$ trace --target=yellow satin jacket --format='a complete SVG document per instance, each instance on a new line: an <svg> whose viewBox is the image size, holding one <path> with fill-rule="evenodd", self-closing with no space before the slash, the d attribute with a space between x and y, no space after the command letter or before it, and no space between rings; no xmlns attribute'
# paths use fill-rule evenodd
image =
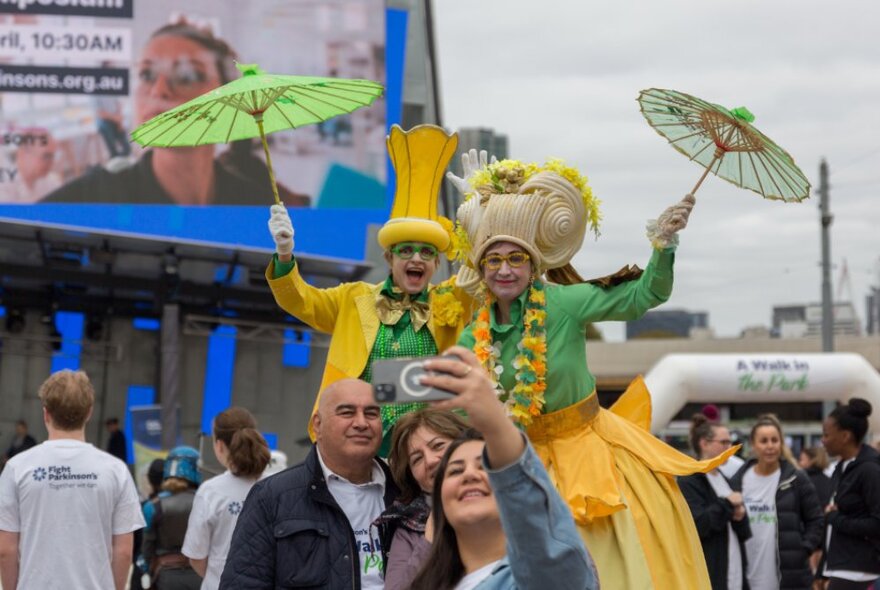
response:
<svg viewBox="0 0 880 590"><path fill-rule="evenodd" d="M274 260L267 267L265 276L278 305L291 315L318 331L332 335L320 388L321 392L329 384L345 378L359 378L364 370L379 330L380 323L375 307L375 301L382 285L363 282L344 283L332 288L322 289L311 286L301 276L296 266L285 276L274 279ZM459 335L473 313L473 299L462 289L447 282L443 290L462 306L461 313L444 313L444 322L436 320L434 312L441 300L437 284L429 287L429 302L431 313L427 326L440 352L456 344ZM320 391L312 410L312 416L317 410ZM309 422L309 433L314 441L314 434ZM450 297L444 297L443 305L448 305Z"/></svg>

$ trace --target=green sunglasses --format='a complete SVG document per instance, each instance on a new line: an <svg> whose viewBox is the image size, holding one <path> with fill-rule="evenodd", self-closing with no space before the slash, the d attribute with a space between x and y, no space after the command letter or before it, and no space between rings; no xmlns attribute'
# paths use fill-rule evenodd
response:
<svg viewBox="0 0 880 590"><path fill-rule="evenodd" d="M438 249L434 246L429 244L414 242L401 242L391 247L390 251L401 259L408 260L412 258L417 252L422 261L430 261L435 259L439 254Z"/></svg>

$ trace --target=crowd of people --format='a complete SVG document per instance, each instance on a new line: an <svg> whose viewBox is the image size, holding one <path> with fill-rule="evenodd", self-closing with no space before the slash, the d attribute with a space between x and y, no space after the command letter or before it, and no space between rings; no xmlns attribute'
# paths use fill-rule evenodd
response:
<svg viewBox="0 0 880 590"><path fill-rule="evenodd" d="M141 506L125 464L85 443L85 423L91 413L95 393L84 372L62 371L51 376L40 389L48 441L13 457L0 479L0 580L6 588L125 588L132 556L138 564L128 587L161 589L310 587L411 588L532 588L553 576L560 588L599 588L597 565L577 529L575 519L526 434L514 426L475 354L463 347L450 349L458 357L427 361L433 373L424 383L456 393L451 400L408 413L397 422L387 463L378 456L382 440L382 416L369 385L360 379L342 379L324 389L313 423L317 439L306 462L261 480L271 456L251 414L245 408L229 408L214 419L214 453L226 471L202 484L196 449L180 446L150 466L151 495ZM872 407L857 397L833 411L823 424L823 448L835 458L829 501L821 501L809 476L789 459L781 424L773 415L758 416L748 437L752 455L729 480L718 468L678 478L697 529L711 588L786 588L869 589L880 575L878 555L880 454L864 441ZM729 428L700 414L693 418L690 440L697 459L720 455L732 445ZM47 550L58 556L49 569L41 558ZM143 543L133 542L133 533L142 529Z"/></svg>
<svg viewBox="0 0 880 590"><path fill-rule="evenodd" d="M748 438L753 456L728 477L719 470L678 480L696 522L714 589L869 589L880 575L880 453L864 441L872 408L866 400L854 398L834 410L823 423L822 447L804 447L797 464L786 446L782 423L772 414L757 416ZM697 456L717 453L731 445L730 430L720 422L697 413L691 421L690 443ZM829 466L829 454L836 460ZM824 472L831 469L831 478Z"/></svg>
<svg viewBox="0 0 880 590"><path fill-rule="evenodd" d="M111 454L118 442L118 419L107 420L111 436L107 453L85 442L85 426L92 414L95 397L94 388L84 371L62 370L50 376L39 389L48 441L17 453L8 460L0 477L0 587L6 589L47 588L196 590L200 588L217 588L236 521L253 483L269 471L270 451L250 411L234 406L215 416L213 426L214 454L226 471L203 484L198 453L193 447L180 446L150 464L147 477L151 490L142 503L124 459Z"/></svg>
<svg viewBox="0 0 880 590"><path fill-rule="evenodd" d="M588 229L598 229L598 203L580 172L555 160L539 165L466 153L463 178L451 178L466 197L454 224L437 216L437 190L458 138L437 127L420 126L408 131L393 127L387 144L399 181L390 218L377 235L390 271L381 284L349 283L325 290L313 287L300 275L294 252L294 226L284 206L272 206L269 229L277 248L265 274L279 306L317 330L331 334L327 362L309 425L313 443L303 462L260 480L272 458L246 409L230 408L213 419L214 452L227 472L202 484L194 449L174 449L164 463L162 489L141 508L120 462L94 458L81 434L94 399L83 373L54 374L41 391L50 441L12 459L0 479L0 571L4 588L53 587L36 560L36 540L58 524L37 517L37 505L62 493L88 495L91 514L105 528L93 531L98 554L84 544L67 550L69 576L76 579L74 563L106 558L92 573L104 584L64 587L122 587L132 558L131 532L145 525L140 559L154 588L395 588L479 590L547 587L580 589L717 588L868 589L880 576L880 455L865 442L871 405L857 397L835 409L823 422L823 447L837 460L826 500L787 450L781 423L773 415L758 416L749 435L750 459L737 461L729 429L715 416L696 416L690 436L694 457L679 452L650 434L650 393L638 378L611 408L600 407L586 356L585 333L593 321L634 319L667 300L672 290L675 249L695 202L689 195L647 224L652 253L644 271L627 269L608 277L585 282L570 264ZM446 399L426 403L378 403L371 385L374 361L424 356L418 385L447 392ZM462 263L454 279L431 285L442 252ZM58 389L79 405L75 424L47 392ZM72 526L78 514L58 508L60 522ZM58 437L66 454L47 455Z"/></svg>

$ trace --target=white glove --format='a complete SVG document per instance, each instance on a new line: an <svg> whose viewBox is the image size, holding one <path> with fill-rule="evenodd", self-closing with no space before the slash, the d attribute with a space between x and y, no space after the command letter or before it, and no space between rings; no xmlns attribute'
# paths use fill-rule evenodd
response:
<svg viewBox="0 0 880 590"><path fill-rule="evenodd" d="M280 255L287 255L292 254L294 243L294 231L290 217L284 205L276 204L270 207L271 215L268 224L269 231L276 245L276 252Z"/></svg>
<svg viewBox="0 0 880 590"><path fill-rule="evenodd" d="M469 193L474 192L475 188L471 182L471 178L476 172L492 163L497 162L497 158L493 155L490 160L486 150L481 150L478 156L477 149L472 149L467 152L462 154L461 158L463 173L463 177L458 177L451 172L447 172L446 177L463 196Z"/></svg>
<svg viewBox="0 0 880 590"><path fill-rule="evenodd" d="M649 220L647 224L647 236L655 248L662 249L678 246L678 233L686 227L691 211L695 204L695 198L692 194L688 194L679 202L669 207L655 220Z"/></svg>

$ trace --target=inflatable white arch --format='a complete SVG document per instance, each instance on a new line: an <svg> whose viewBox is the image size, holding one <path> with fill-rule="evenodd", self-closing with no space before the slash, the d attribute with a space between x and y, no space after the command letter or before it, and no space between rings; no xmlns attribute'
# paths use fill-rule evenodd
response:
<svg viewBox="0 0 880 590"><path fill-rule="evenodd" d="M788 402L845 401L852 397L860 397L869 401L874 409L869 419L870 431L880 435L880 375L862 355L850 353L795 354L671 354L664 357L646 373L645 380L652 397L652 432L664 429L687 402L710 403L760 402L771 403Z"/></svg>

